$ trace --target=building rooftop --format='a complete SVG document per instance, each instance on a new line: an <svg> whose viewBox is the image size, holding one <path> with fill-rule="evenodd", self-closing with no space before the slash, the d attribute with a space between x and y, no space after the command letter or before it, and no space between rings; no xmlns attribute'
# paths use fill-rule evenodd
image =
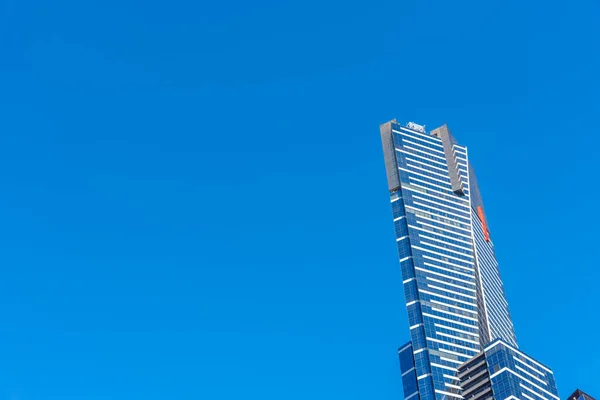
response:
<svg viewBox="0 0 600 400"><path fill-rule="evenodd" d="M595 400L595 399L579 389L577 389L566 399L569 400Z"/></svg>

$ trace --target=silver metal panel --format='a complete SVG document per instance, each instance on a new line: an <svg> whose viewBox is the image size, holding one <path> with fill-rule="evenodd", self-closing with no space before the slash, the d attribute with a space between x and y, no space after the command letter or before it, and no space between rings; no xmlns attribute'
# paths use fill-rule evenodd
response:
<svg viewBox="0 0 600 400"><path fill-rule="evenodd" d="M450 132L446 124L431 131L431 135L441 138L448 167L452 188L455 194L461 196L465 195L461 180L461 176L453 150L452 145L456 143L456 141Z"/></svg>
<svg viewBox="0 0 600 400"><path fill-rule="evenodd" d="M391 121L380 125L380 130L384 155L389 190L392 192L400 188L400 181L396 158L396 152L393 138L392 125L393 121Z"/></svg>

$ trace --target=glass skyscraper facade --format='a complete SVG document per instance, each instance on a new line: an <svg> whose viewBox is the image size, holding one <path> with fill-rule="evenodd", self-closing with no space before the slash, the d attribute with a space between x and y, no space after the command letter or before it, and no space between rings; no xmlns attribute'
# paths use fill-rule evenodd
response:
<svg viewBox="0 0 600 400"><path fill-rule="evenodd" d="M483 352L458 368L458 382L462 390L461 394L465 399L476 400L483 400L492 398L499 399L515 399L534 400L538 399L559 400L553 373L549 368L516 348L499 339L484 348Z"/></svg>
<svg viewBox="0 0 600 400"><path fill-rule="evenodd" d="M393 120L380 126L398 252L410 329L410 341L399 349L401 370L405 399L463 399L461 382L458 378L459 367L481 354L490 344L499 343L506 348L518 351L514 330L496 260L492 238L474 171L469 162L467 147L459 144L445 125L428 133L423 126L411 123L404 126ZM552 396L543 399L553 400Z"/></svg>

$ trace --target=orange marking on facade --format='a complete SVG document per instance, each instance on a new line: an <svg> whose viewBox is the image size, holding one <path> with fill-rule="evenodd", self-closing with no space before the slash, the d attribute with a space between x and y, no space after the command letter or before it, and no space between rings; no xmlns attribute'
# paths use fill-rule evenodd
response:
<svg viewBox="0 0 600 400"><path fill-rule="evenodd" d="M480 220L482 224L482 228L484 236L485 241L488 242L490 241L490 236L485 219L485 218L482 206L478 206L477 208L477 212Z"/></svg>

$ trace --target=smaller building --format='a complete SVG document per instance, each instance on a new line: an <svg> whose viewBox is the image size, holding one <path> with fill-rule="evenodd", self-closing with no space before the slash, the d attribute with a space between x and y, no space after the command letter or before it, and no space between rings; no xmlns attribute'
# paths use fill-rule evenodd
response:
<svg viewBox="0 0 600 400"><path fill-rule="evenodd" d="M595 399L579 389L578 389L570 395L567 399L568 400L595 400Z"/></svg>
<svg viewBox="0 0 600 400"><path fill-rule="evenodd" d="M549 368L512 346L500 340L496 340L488 345L483 352L458 367L458 382L462 389L462 397L466 400L507 400L511 399L524 400L559 400L558 393L553 373Z"/></svg>

